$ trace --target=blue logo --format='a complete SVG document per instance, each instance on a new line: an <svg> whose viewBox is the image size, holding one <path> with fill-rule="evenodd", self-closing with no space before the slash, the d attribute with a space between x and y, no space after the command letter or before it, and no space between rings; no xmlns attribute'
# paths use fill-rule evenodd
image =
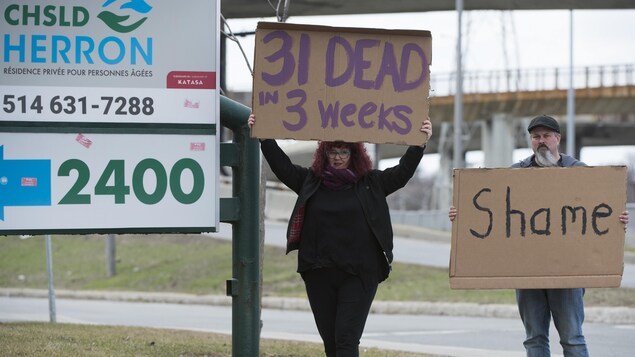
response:
<svg viewBox="0 0 635 357"><path fill-rule="evenodd" d="M106 10L102 11L97 17L105 23L108 27L117 32L122 33L128 33L134 31L146 21L148 17L142 15L149 13L153 8L143 0L127 0L117 8L115 3L119 0L107 0L102 6L102 8L116 8L115 12ZM135 12L136 18L131 19L132 15L120 15L122 11L131 10Z"/></svg>

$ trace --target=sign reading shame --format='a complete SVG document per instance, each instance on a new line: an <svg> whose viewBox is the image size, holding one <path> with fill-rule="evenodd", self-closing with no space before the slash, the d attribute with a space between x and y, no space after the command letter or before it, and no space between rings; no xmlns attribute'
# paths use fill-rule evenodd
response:
<svg viewBox="0 0 635 357"><path fill-rule="evenodd" d="M257 120L253 130L253 137L268 138L386 143L421 145L427 140L426 135L419 130L429 111L429 81L432 45L430 31L346 28L259 22L256 34L252 107Z"/></svg>
<svg viewBox="0 0 635 357"><path fill-rule="evenodd" d="M454 171L454 205L459 211L452 228L452 242L450 264L450 284L452 288L561 288L584 287L616 287L620 285L623 267L625 230L618 217L626 208L626 167L621 166L605 167L534 168L514 169L467 169Z"/></svg>

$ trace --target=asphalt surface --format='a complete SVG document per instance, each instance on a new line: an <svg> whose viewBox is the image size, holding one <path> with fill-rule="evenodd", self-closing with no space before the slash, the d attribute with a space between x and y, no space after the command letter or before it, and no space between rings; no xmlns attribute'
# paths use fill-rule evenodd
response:
<svg viewBox="0 0 635 357"><path fill-rule="evenodd" d="M487 317L434 315L413 313L391 314L374 312L369 316L360 345L361 349L372 347L383 349L425 353L442 356L463 357L520 357L525 355L522 343L524 331L518 317ZM232 321L233 306L226 306L230 299L223 297L197 297L175 294L116 293L101 294L85 293L83 298L73 292L59 291L59 296L70 295L74 298L57 297L56 302L56 321L60 323L89 324L120 326L133 326L190 330L229 334L233 334ZM260 319L262 326L260 337L264 339L278 339L321 343L310 311L300 306L298 310L291 309L298 301L289 301L286 305L262 309ZM605 357L630 356L635 348L635 340L631 338L635 328L633 324L607 324L587 321L584 326L585 334L592 355ZM44 291L32 291L28 294L40 293L42 297L0 297L0 321L49 321L49 305ZM550 342L553 357L560 356L562 350L555 337ZM558 336L553 324L550 335ZM115 301L106 299L128 299L137 301ZM266 304L272 304L270 300L265 299Z"/></svg>
<svg viewBox="0 0 635 357"><path fill-rule="evenodd" d="M524 335L515 304L491 304L424 302L420 301L400 302L374 301L362 342L364 346L460 357L507 357L524 355L521 342ZM184 310L171 317L164 316L159 320L171 323L164 326L164 322L124 317L117 321L108 320L121 315L116 311L101 317L91 313L86 323L119 324L138 324L142 326L209 330L210 319L203 321L201 327L191 326L191 318L180 325L173 325L180 315L191 313L195 315L201 314L200 309L206 309L204 315L218 314L214 321L232 321L225 315L231 314L232 299L226 296L114 291L78 291L56 290L55 295L66 314L72 307L85 305L93 301L101 306L114 306L115 311L129 304L144 303L144 311L155 306L163 311L169 305L176 310L181 306ZM619 356L635 347L626 336L635 330L635 308L621 307L585 307L586 335L598 355ZM304 299L262 297L262 318L265 323L260 337L320 342L313 325L308 302ZM395 256L397 261L447 268L450 248L447 234L442 232L413 230L407 227L396 227ZM33 306L45 307L48 290L0 288L0 320L24 320L45 321L48 317L45 310L35 313ZM266 222L265 244L284 247L285 222ZM220 232L210 235L216 238L231 239L231 226L222 224ZM60 318L81 324L85 317L71 313ZM625 281L635 277L633 264L625 265ZM552 350L555 354L561 351L556 338L552 338ZM231 325L217 328L214 332L231 333ZM285 329L284 325L295 315L294 329ZM27 314L17 315L17 310L23 303ZM300 322L306 324L301 331L296 329ZM625 260L630 262L633 257L628 255ZM144 316L156 316L145 311ZM558 332L552 331L554 337Z"/></svg>
<svg viewBox="0 0 635 357"><path fill-rule="evenodd" d="M395 261L418 264L429 266L447 268L450 250L448 233L395 226ZM411 301L406 302L374 301L371 313L392 314L419 314L443 316L456 316L518 318L516 304L488 304ZM56 296L60 298L99 299L114 301L175 303L192 304L231 305L231 298L226 296L205 296L174 293L121 292L105 291L74 291L56 290ZM623 307L585 307L586 322L595 322L611 324L635 324L635 308ZM293 310L309 310L308 302L303 299L272 297L262 297L262 308ZM265 228L265 245L285 246L286 222L267 221ZM0 296L39 297L47 297L48 292L44 290L0 288ZM635 265L626 263L622 286L635 288ZM220 231L209 236L227 240L231 240L231 224L221 224ZM404 238L409 236L426 237L426 239ZM634 260L631 254L624 260Z"/></svg>

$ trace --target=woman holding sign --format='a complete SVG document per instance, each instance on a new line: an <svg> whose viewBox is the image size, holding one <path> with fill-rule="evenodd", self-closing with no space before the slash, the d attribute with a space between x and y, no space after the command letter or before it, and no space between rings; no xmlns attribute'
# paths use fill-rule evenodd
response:
<svg viewBox="0 0 635 357"><path fill-rule="evenodd" d="M324 344L326 356L359 356L358 347L368 314L379 283L388 277L392 260L393 234L386 196L403 187L415 173L424 152L425 146L410 146L397 165L382 171L372 168L372 163L362 143L332 142L320 141L315 152L312 165L308 168L294 165L273 139L261 140L261 151L278 179L299 195L287 229L287 253L298 248L298 272L302 276L316 324ZM433 134L430 120L425 120L420 127L422 143ZM256 119L252 113L247 124L252 128Z"/></svg>

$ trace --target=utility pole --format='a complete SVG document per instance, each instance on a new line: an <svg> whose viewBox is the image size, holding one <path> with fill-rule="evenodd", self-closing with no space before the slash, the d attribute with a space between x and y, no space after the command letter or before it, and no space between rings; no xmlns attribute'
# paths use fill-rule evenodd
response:
<svg viewBox="0 0 635 357"><path fill-rule="evenodd" d="M463 168L464 164L464 160L462 140L462 131L463 87L462 54L462 22L463 0L456 0L456 7L458 18L458 33L456 49L456 88L454 106L454 128L453 165L455 169Z"/></svg>
<svg viewBox="0 0 635 357"><path fill-rule="evenodd" d="M105 251L106 249L106 267L107 277L112 277L116 275L116 243L114 234L108 234L106 238Z"/></svg>
<svg viewBox="0 0 635 357"><path fill-rule="evenodd" d="M575 100L574 79L573 56L573 41L574 37L573 30L573 10L570 8L570 27L569 50L570 54L569 69L569 84L567 96L567 131L566 148L567 154L577 158L575 138Z"/></svg>

